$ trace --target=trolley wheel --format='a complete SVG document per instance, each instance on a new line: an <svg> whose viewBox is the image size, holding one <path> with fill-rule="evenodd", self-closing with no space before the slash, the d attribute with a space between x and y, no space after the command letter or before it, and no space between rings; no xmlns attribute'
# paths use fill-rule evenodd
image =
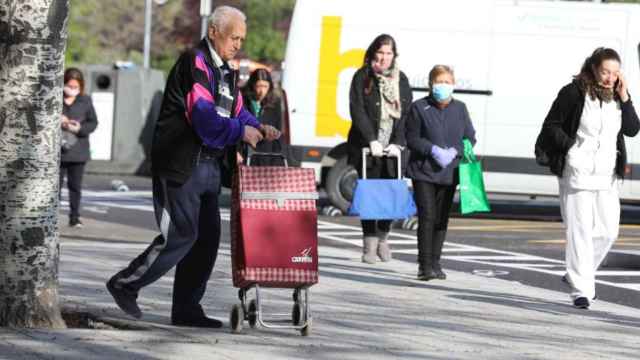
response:
<svg viewBox="0 0 640 360"><path fill-rule="evenodd" d="M298 302L297 302L293 304L292 313L292 322L294 326L298 326L302 324L304 320L303 317L303 309L302 305Z"/></svg>
<svg viewBox="0 0 640 360"><path fill-rule="evenodd" d="M259 326L258 319L258 308L257 303L255 299L252 299L249 304L248 309L248 313L247 315L249 324L251 328L255 328Z"/></svg>
<svg viewBox="0 0 640 360"><path fill-rule="evenodd" d="M308 337L311 333L312 325L312 318L308 318L307 321L307 325L303 327L300 331L301 335L306 337L307 335Z"/></svg>
<svg viewBox="0 0 640 360"><path fill-rule="evenodd" d="M230 319L230 324L232 333L239 333L242 331L244 319L244 312L241 305L236 304L231 308Z"/></svg>

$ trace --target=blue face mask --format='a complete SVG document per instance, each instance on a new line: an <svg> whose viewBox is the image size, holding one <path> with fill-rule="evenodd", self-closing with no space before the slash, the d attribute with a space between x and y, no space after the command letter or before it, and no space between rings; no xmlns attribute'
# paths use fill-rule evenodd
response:
<svg viewBox="0 0 640 360"><path fill-rule="evenodd" d="M449 99L453 92L454 86L450 84L444 83L439 83L437 84L433 84L431 94L434 100L438 102L443 102Z"/></svg>

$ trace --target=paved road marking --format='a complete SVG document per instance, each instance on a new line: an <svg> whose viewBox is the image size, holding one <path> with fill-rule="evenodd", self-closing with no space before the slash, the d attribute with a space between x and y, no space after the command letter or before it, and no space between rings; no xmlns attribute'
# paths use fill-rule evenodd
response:
<svg viewBox="0 0 640 360"><path fill-rule="evenodd" d="M527 225L524 224L520 225L461 225L449 226L447 230L479 230L502 231L516 231L520 230L525 231L532 231L530 230L538 231L563 230L562 226L545 226Z"/></svg>
<svg viewBox="0 0 640 360"><path fill-rule="evenodd" d="M97 197L102 198L128 198L137 197L151 199L152 197L152 191L147 190L139 191L131 190L133 191L102 191L82 190L83 196ZM65 195L67 191L66 189L63 189L63 195Z"/></svg>
<svg viewBox="0 0 640 360"><path fill-rule="evenodd" d="M640 245L640 238L634 237L619 237L614 244L614 246L620 245L621 246L636 246ZM564 239L538 239L534 240L528 240L527 243L538 244L560 244L564 245L567 241Z"/></svg>
<svg viewBox="0 0 640 360"><path fill-rule="evenodd" d="M69 247L69 248L76 247L81 247L86 248L89 243L92 248L98 248L111 249L115 248L120 249L128 249L143 250L149 247L149 243L134 244L136 243L111 242L103 240L71 240L65 236L63 240L59 242L62 248Z"/></svg>
<svg viewBox="0 0 640 360"><path fill-rule="evenodd" d="M460 261L469 260L482 260L486 261L517 260L525 261L534 260L539 260L539 258L535 256L513 256L509 255L507 256L499 255L501 256L489 255L470 255L466 256L450 255L445 257L446 259L457 260L462 260Z"/></svg>
<svg viewBox="0 0 640 360"><path fill-rule="evenodd" d="M442 258L451 260L488 266L508 268L531 271L559 277L565 275L564 261L521 253L500 250L446 241ZM602 277L613 276L620 276L631 277L640 276L640 271L597 271L596 276L601 277L596 280L597 283L630 290L640 291L640 284L620 283L601 279ZM417 248L411 249L402 248L396 249L397 245L405 245L407 237L413 239L413 244L417 243L416 234L408 235L403 233L391 232L389 238L389 242L392 246L394 253L417 255ZM319 221L319 227L321 224L323 230L319 230L319 237L350 244L361 247L363 242L357 240L347 239L334 235L324 236L325 230L330 230L333 223L326 221ZM475 252L479 255L460 256L447 254L457 252ZM340 224L335 224L343 229L349 226ZM360 230L360 227L350 226L354 230ZM397 241L403 241L398 244Z"/></svg>
<svg viewBox="0 0 640 360"><path fill-rule="evenodd" d="M458 243L447 241L443 250L443 258L451 260L494 267L499 267L526 270L556 276L561 276L565 273L563 261L528 254L506 251ZM151 198L151 192L111 192L85 191L82 204L99 207L101 212L104 208L118 208L153 212L153 206ZM318 237L348 244L357 247L362 247L361 230L360 226L345 225L321 220L318 224ZM483 230L491 232L502 231L508 231L515 232L520 229L527 229L532 232L541 227L561 230L560 224L527 226L522 224L504 225L489 225L451 226L450 230ZM396 253L417 255L417 242L416 235L396 232L391 232L389 242ZM640 277L640 271L605 271L597 271L597 283L631 290L640 291L640 283L622 283L604 280L601 277L623 276L628 277ZM616 245L637 244L640 238L626 238L622 237ZM221 217L223 221L230 221L230 214L228 209L221 209ZM530 240L535 243L564 243L564 240ZM626 225L621 228L638 229L639 225ZM405 248L409 245L414 245L412 249ZM77 246L69 243L65 246ZM464 252L468 255L457 255Z"/></svg>
<svg viewBox="0 0 640 360"><path fill-rule="evenodd" d="M567 241L563 239L542 239L540 240L530 240L526 241L529 243L538 244L563 244Z"/></svg>

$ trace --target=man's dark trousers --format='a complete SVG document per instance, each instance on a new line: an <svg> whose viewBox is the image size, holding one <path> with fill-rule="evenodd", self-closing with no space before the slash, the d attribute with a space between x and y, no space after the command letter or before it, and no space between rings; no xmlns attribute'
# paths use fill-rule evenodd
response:
<svg viewBox="0 0 640 360"><path fill-rule="evenodd" d="M129 266L116 275L118 285L126 289L137 293L141 288L157 280L177 264L174 281L172 317L176 317L181 313L191 313L200 309L200 302L203 296L217 256L220 236L220 215L218 201L220 186L220 169L218 159L212 157L200 159L194 168L191 176L183 185L158 177L153 178L153 196L156 219L161 231L148 248L128 265Z"/></svg>

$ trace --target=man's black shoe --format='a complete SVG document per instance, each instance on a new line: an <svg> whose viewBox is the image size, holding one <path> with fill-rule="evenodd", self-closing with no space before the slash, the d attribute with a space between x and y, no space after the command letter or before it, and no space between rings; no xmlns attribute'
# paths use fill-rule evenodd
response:
<svg viewBox="0 0 640 360"><path fill-rule="evenodd" d="M172 317L172 325L177 326L193 327L210 328L221 328L224 324L219 320L205 316L204 315L200 317L182 318L181 316L180 318Z"/></svg>
<svg viewBox="0 0 640 360"><path fill-rule="evenodd" d="M176 326L196 327L207 328L220 328L224 325L222 322L216 319L207 317L204 312L204 311L200 305L192 306L182 306L175 304L172 313L172 324Z"/></svg>
<svg viewBox="0 0 640 360"><path fill-rule="evenodd" d="M442 267L438 264L433 266L433 272L435 273L436 277L436 279L443 280L445 280L447 277L445 273L443 272Z"/></svg>
<svg viewBox="0 0 640 360"><path fill-rule="evenodd" d="M438 278L438 275L430 268L426 271L425 271L421 269L418 271L417 278L418 280L425 281L433 280Z"/></svg>
<svg viewBox="0 0 640 360"><path fill-rule="evenodd" d="M585 297L578 297L573 302L575 307L582 309L588 309L590 304L589 305L589 300Z"/></svg>
<svg viewBox="0 0 640 360"><path fill-rule="evenodd" d="M119 308L129 315L137 319L142 318L142 313L140 309L137 304L137 293L129 291L119 286L116 282L117 278L114 275L106 284L106 286L110 294L111 294Z"/></svg>

